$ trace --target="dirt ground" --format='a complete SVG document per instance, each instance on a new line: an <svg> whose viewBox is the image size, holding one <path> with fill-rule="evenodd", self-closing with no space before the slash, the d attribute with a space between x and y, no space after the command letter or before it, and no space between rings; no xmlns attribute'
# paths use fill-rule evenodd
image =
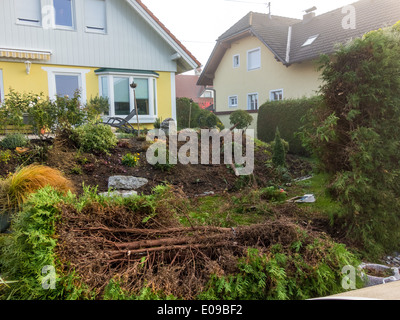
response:
<svg viewBox="0 0 400 320"><path fill-rule="evenodd" d="M99 154L81 153L75 146L52 139L45 141L31 140L32 148L28 153L20 155L16 151L12 151L13 155L8 163L0 162L0 177L5 178L9 173L13 173L19 165L25 165L35 162L40 162L45 165L59 170L64 173L66 177L72 181L78 194L82 192L82 186L98 186L98 192L108 192L108 178L113 175L134 176L148 179L149 183L137 191L144 194L149 194L156 185L167 183L180 188L190 197L196 196L211 192L215 194L237 190L245 184L255 182L258 187L268 186L275 180L274 173L265 164L270 157L266 151L256 147L254 175L250 177L237 177L230 166L225 164L215 165L188 165L178 164L169 171L162 171L149 164L146 159L147 142L136 138L120 140L119 144L109 155ZM288 169L294 179L311 172L311 167L307 162L293 156L288 156ZM140 154L139 165L133 168L123 165L121 159L126 153Z"/></svg>

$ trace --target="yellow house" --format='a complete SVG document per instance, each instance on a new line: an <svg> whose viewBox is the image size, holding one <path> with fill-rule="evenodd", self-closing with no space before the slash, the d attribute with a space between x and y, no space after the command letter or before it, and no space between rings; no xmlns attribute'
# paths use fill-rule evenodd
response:
<svg viewBox="0 0 400 320"><path fill-rule="evenodd" d="M251 128L256 129L258 108L264 103L270 101L314 96L321 85L321 75L318 69L318 59L321 54L333 54L337 43L345 43L350 40L359 37L372 30L392 25L400 19L400 6L398 0L362 0L348 6L317 16L314 7L306 11L303 20L251 12L245 16L218 38L216 45L198 81L198 85L206 86L212 86L215 91L215 112L227 128L230 126L229 115L237 109L244 109L253 115L254 120Z"/></svg>
<svg viewBox="0 0 400 320"><path fill-rule="evenodd" d="M134 108L134 94L136 97L140 122L148 127L159 117L163 119L176 117L175 75L198 68L201 64L140 0L2 0L0 14L0 101L5 99L11 89L23 93L42 93L51 98L57 95L72 95L78 89L80 90L82 103L98 95L108 97L110 102L109 116L126 117ZM135 92L129 87L132 82L138 84Z"/></svg>

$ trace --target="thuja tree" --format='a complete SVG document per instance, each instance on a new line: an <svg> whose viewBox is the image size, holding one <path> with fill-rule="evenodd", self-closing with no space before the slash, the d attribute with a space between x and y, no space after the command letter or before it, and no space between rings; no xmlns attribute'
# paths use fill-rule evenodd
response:
<svg viewBox="0 0 400 320"><path fill-rule="evenodd" d="M385 250L398 249L400 244L400 69L400 22L392 27L371 32L347 45L342 47L330 58L322 57L322 76L324 81L320 91L324 101L312 110L303 133L304 140L313 150L319 159L324 170L333 174L332 191L339 201L344 204L345 211L337 221L343 221L352 236L359 240L370 253L379 253Z"/></svg>

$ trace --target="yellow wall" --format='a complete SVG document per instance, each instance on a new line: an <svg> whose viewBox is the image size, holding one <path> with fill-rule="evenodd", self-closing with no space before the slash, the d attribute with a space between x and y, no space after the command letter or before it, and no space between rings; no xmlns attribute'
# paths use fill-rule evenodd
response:
<svg viewBox="0 0 400 320"><path fill-rule="evenodd" d="M300 98L304 96L312 96L318 89L320 85L319 74L316 69L314 62L307 62L286 67L282 63L277 61L271 51L261 42L255 37L247 37L236 42L227 50L216 72L214 82L214 87L216 90L216 104L217 112L226 111L233 111L237 108L229 108L228 103L228 96L238 95L238 108L247 110L247 95L250 93L258 93L259 99L259 106L269 100L270 90L284 89L284 98ZM247 51L251 50L257 48L261 48L261 68L256 70L247 71ZM233 68L233 55L240 54L240 68Z"/></svg>
<svg viewBox="0 0 400 320"><path fill-rule="evenodd" d="M164 120L172 117L172 112L171 79L171 73L167 72L156 72L159 74L159 78L157 80L157 95L158 113L158 117Z"/></svg>
<svg viewBox="0 0 400 320"><path fill-rule="evenodd" d="M41 67L67 68L84 69L88 69L91 71L86 74L86 96L88 100L92 97L99 95L99 82L98 77L94 71L99 68L79 67L74 67L54 65L49 65L33 63L32 62L30 74L27 75L24 62L14 62L0 61L0 68L3 72L3 82L5 94L6 95L10 92L10 88L21 93L28 93L43 94L43 96L48 97L49 93L48 84L48 73ZM171 86L171 72L156 72L160 75L157 81L157 86L158 116L165 120L166 119L172 117Z"/></svg>

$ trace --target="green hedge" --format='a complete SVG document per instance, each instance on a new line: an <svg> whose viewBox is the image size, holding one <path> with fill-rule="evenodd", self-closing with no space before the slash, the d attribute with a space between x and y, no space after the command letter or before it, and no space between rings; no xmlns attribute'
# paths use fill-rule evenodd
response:
<svg viewBox="0 0 400 320"><path fill-rule="evenodd" d="M296 136L303 124L301 120L306 113L314 106L320 102L320 97L316 96L311 98L293 99L280 101L268 102L261 106L258 114L257 133L260 140L269 143L274 140L276 129L278 126L282 138L289 143L289 153L306 156L308 154L307 150L303 147L300 138Z"/></svg>

